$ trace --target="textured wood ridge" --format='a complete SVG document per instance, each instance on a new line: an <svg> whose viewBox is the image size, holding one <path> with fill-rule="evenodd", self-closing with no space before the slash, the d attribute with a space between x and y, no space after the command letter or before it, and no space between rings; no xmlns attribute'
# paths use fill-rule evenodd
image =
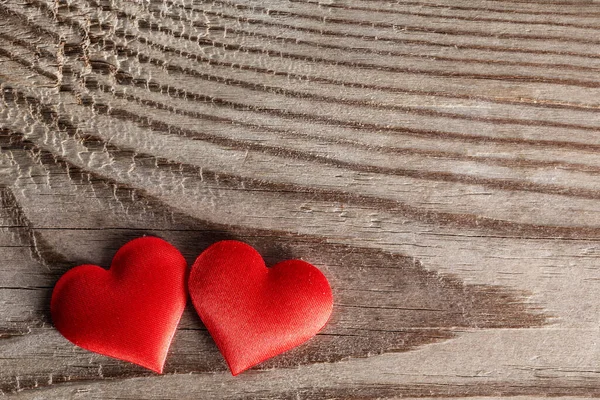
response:
<svg viewBox="0 0 600 400"><path fill-rule="evenodd" d="M179 399L214 398L320 398L591 397L600 396L600 264L600 3L593 0L429 0L399 1L377 0L151 0L141 1L101 0L0 0L0 394L18 398ZM164 376L74 347L53 329L48 310L52 287L65 271L83 262L109 266L112 255L124 242L142 235L157 235L176 245L190 262L208 245L220 239L239 239L256 246L270 265L288 258L302 258L318 266L329 277L335 296L334 314L326 329L308 343L234 378L190 305L172 345Z"/></svg>

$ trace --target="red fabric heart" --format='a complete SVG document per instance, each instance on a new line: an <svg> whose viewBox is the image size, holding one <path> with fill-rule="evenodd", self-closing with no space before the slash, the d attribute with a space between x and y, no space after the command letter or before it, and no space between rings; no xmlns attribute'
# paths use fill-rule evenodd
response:
<svg viewBox="0 0 600 400"><path fill-rule="evenodd" d="M187 263L179 251L164 240L154 237L144 237L130 241L117 251L109 271L94 265L81 265L70 270L60 278L53 291L51 302L51 314L55 326L62 335L76 345L91 351L137 364L159 373L162 371L168 350L187 301L186 283Z"/></svg>
<svg viewBox="0 0 600 400"><path fill-rule="evenodd" d="M308 340L321 330L331 316L333 301L330 285L324 275L315 266L300 260L290 260L279 263L270 269L266 267L260 254L249 245L236 241L221 241L212 245L199 256L192 267L189 282L189 289L193 304L226 360L233 376L263 361L288 350Z"/></svg>

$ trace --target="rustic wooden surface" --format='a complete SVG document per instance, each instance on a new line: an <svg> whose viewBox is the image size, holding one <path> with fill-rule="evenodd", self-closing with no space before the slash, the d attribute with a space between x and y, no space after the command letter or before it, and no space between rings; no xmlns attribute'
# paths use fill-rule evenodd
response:
<svg viewBox="0 0 600 400"><path fill-rule="evenodd" d="M600 394L600 3L594 0L214 0L1 0L0 11L0 394L23 399L376 398L588 397ZM108 266L115 250L130 239L147 234L169 239L191 261L209 244L226 237L247 241L263 253L269 265L288 258L302 258L320 267L330 280L336 297L333 318L324 331L308 343L233 378L198 317L188 305L162 375L74 347L53 329L47 308L53 285L66 270L84 262Z"/></svg>

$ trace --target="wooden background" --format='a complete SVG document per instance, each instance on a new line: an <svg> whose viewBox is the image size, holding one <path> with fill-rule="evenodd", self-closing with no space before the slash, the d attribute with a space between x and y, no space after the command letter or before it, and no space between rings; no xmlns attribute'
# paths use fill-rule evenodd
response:
<svg viewBox="0 0 600 400"><path fill-rule="evenodd" d="M600 2L593 0L35 0L1 0L0 15L0 394L23 399L394 398L600 396ZM329 277L335 296L334 314L326 329L309 343L233 378L200 320L188 305L162 377L130 364L87 352L70 344L52 327L48 309L52 287L65 271L83 262L109 266L112 255L126 241L145 234L165 238L179 248L190 262L209 244L228 237L254 244L270 264L289 258L302 258L318 266Z"/></svg>

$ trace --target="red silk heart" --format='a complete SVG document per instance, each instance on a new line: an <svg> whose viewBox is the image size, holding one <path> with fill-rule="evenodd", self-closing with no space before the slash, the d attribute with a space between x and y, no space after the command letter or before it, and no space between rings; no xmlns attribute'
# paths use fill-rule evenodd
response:
<svg viewBox="0 0 600 400"><path fill-rule="evenodd" d="M332 311L333 299L328 281L317 268L301 260L290 260L279 263L270 269L266 267L260 254L249 245L236 241L222 241L212 245L199 256L192 267L189 282L189 289L193 304L226 360L234 376L261 362L305 342L319 332L328 320Z"/></svg>
<svg viewBox="0 0 600 400"><path fill-rule="evenodd" d="M81 265L70 270L60 278L53 291L51 302L51 314L55 326L63 336L75 344L88 350L137 364L159 373L162 371L168 350L187 301L186 284L187 263L179 251L164 240L154 237L142 237L129 242L117 251L109 271L94 265Z"/></svg>

